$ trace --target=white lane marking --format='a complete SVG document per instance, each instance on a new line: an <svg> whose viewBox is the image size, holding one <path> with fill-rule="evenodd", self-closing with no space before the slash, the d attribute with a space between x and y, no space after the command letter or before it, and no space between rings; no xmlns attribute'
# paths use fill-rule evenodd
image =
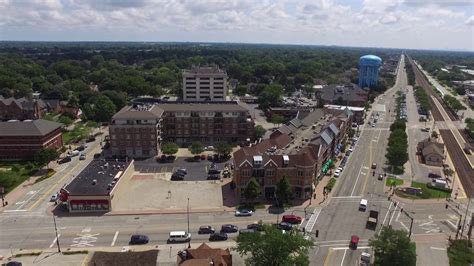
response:
<svg viewBox="0 0 474 266"><path fill-rule="evenodd" d="M355 184L354 182L354 186L351 193L351 196L354 196L354 192L358 182L360 176L362 171L362 166L361 169L360 168Z"/></svg>
<svg viewBox="0 0 474 266"><path fill-rule="evenodd" d="M42 190L43 188L38 189L40 190L34 191L30 191L26 194L29 195L31 195L27 200L23 202L24 203L20 205L17 209L18 210L22 209L22 207L32 199L37 193L38 192Z"/></svg>
<svg viewBox="0 0 474 266"><path fill-rule="evenodd" d="M362 166L362 169L367 170L370 168L368 166L364 166L363 168Z"/></svg>
<svg viewBox="0 0 474 266"><path fill-rule="evenodd" d="M398 204L394 207L394 210L391 216L389 222L389 226L391 224L393 219L395 215L397 210Z"/></svg>
<svg viewBox="0 0 474 266"><path fill-rule="evenodd" d="M344 251L344 254L342 258L341 265L342 266L343 265L347 250L346 248Z"/></svg>
<svg viewBox="0 0 474 266"><path fill-rule="evenodd" d="M389 212L393 203L394 202L391 202L385 216L383 221L382 224L383 225L384 225L388 215L389 215Z"/></svg>
<svg viewBox="0 0 474 266"><path fill-rule="evenodd" d="M346 250L351 248L348 247L342 247L338 248L331 248L334 250ZM367 246L362 246L358 247L358 249L368 249L371 247Z"/></svg>
<svg viewBox="0 0 474 266"><path fill-rule="evenodd" d="M114 246L119 233L119 231L116 231L114 237L112 241L111 246Z"/></svg>
<svg viewBox="0 0 474 266"><path fill-rule="evenodd" d="M399 218L401 214L401 209L403 209L404 205L405 204L401 204L399 213L396 219L397 223L399 219Z"/></svg>
<svg viewBox="0 0 474 266"><path fill-rule="evenodd" d="M60 234L59 233L57 238L56 236L53 241L50 245L49 248L52 248L54 245L54 243L55 245L57 241L59 236L62 234Z"/></svg>
<svg viewBox="0 0 474 266"><path fill-rule="evenodd" d="M357 198L361 198L361 196L338 196L336 197L331 197L334 199L346 199Z"/></svg>
<svg viewBox="0 0 474 266"><path fill-rule="evenodd" d="M437 250L447 251L446 250L446 248L432 247L430 247L430 249Z"/></svg>
<svg viewBox="0 0 474 266"><path fill-rule="evenodd" d="M24 209L18 210L18 209L16 210L6 210L3 212L25 212L28 211Z"/></svg>
<svg viewBox="0 0 474 266"><path fill-rule="evenodd" d="M321 209L319 208L316 209L315 208L305 227L305 231L308 232L312 232L314 226L321 212Z"/></svg>
<svg viewBox="0 0 474 266"><path fill-rule="evenodd" d="M450 221L451 220L446 220L455 230L457 227L457 225Z"/></svg>
<svg viewBox="0 0 474 266"><path fill-rule="evenodd" d="M405 231L409 232L409 228L402 222L398 222L407 230Z"/></svg>

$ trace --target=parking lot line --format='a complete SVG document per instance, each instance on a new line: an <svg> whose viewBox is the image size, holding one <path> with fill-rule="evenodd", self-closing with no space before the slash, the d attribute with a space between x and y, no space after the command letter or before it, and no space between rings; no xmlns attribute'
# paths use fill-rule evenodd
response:
<svg viewBox="0 0 474 266"><path fill-rule="evenodd" d="M344 260L346 255L347 249L345 249L344 252L344 254L342 258L341 265L342 266L344 264Z"/></svg>
<svg viewBox="0 0 474 266"><path fill-rule="evenodd" d="M119 231L116 231L114 237L112 241L111 246L114 246L119 233Z"/></svg>

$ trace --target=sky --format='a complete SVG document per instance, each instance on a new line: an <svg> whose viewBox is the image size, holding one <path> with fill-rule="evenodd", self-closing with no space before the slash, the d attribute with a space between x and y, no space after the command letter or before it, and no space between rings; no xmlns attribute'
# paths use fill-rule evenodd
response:
<svg viewBox="0 0 474 266"><path fill-rule="evenodd" d="M0 0L0 40L35 41L93 41L214 42L325 45L398 48L455 50L465 50L474 51L474 0Z"/></svg>

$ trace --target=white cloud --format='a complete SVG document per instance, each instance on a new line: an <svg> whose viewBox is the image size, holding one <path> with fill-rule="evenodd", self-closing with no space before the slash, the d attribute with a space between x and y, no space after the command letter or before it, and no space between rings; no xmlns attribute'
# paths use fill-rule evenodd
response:
<svg viewBox="0 0 474 266"><path fill-rule="evenodd" d="M360 5L346 5L344 1L328 0L104 0L32 0L12 1L0 0L0 39L38 39L71 40L81 39L92 40L117 40L192 41L263 42L274 43L331 44L358 46L380 46L395 47L436 48L440 36L445 40L444 46L474 50L472 39L473 12L466 8L458 8L470 1L402 0L360 0ZM407 34L407 38L400 38L401 33Z"/></svg>

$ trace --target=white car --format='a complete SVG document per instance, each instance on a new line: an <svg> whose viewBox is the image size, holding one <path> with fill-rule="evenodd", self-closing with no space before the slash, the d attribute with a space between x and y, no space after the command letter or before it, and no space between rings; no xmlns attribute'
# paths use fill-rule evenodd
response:
<svg viewBox="0 0 474 266"><path fill-rule="evenodd" d="M50 199L50 202L56 202L59 198L59 193L55 193L57 194L53 194Z"/></svg>
<svg viewBox="0 0 474 266"><path fill-rule="evenodd" d="M338 168L334 173L334 177L339 177L341 173L341 172Z"/></svg>
<svg viewBox="0 0 474 266"><path fill-rule="evenodd" d="M214 146L207 146L203 148L205 149L203 150L208 151L213 151L214 150Z"/></svg>
<svg viewBox="0 0 474 266"><path fill-rule="evenodd" d="M235 212L235 216L252 216L253 212L252 210L242 209L240 210L236 210Z"/></svg>
<svg viewBox="0 0 474 266"><path fill-rule="evenodd" d="M341 173L343 171L343 167L340 167L336 170L339 170Z"/></svg>
<svg viewBox="0 0 474 266"><path fill-rule="evenodd" d="M347 150L352 153L353 152L353 148L351 147Z"/></svg>

